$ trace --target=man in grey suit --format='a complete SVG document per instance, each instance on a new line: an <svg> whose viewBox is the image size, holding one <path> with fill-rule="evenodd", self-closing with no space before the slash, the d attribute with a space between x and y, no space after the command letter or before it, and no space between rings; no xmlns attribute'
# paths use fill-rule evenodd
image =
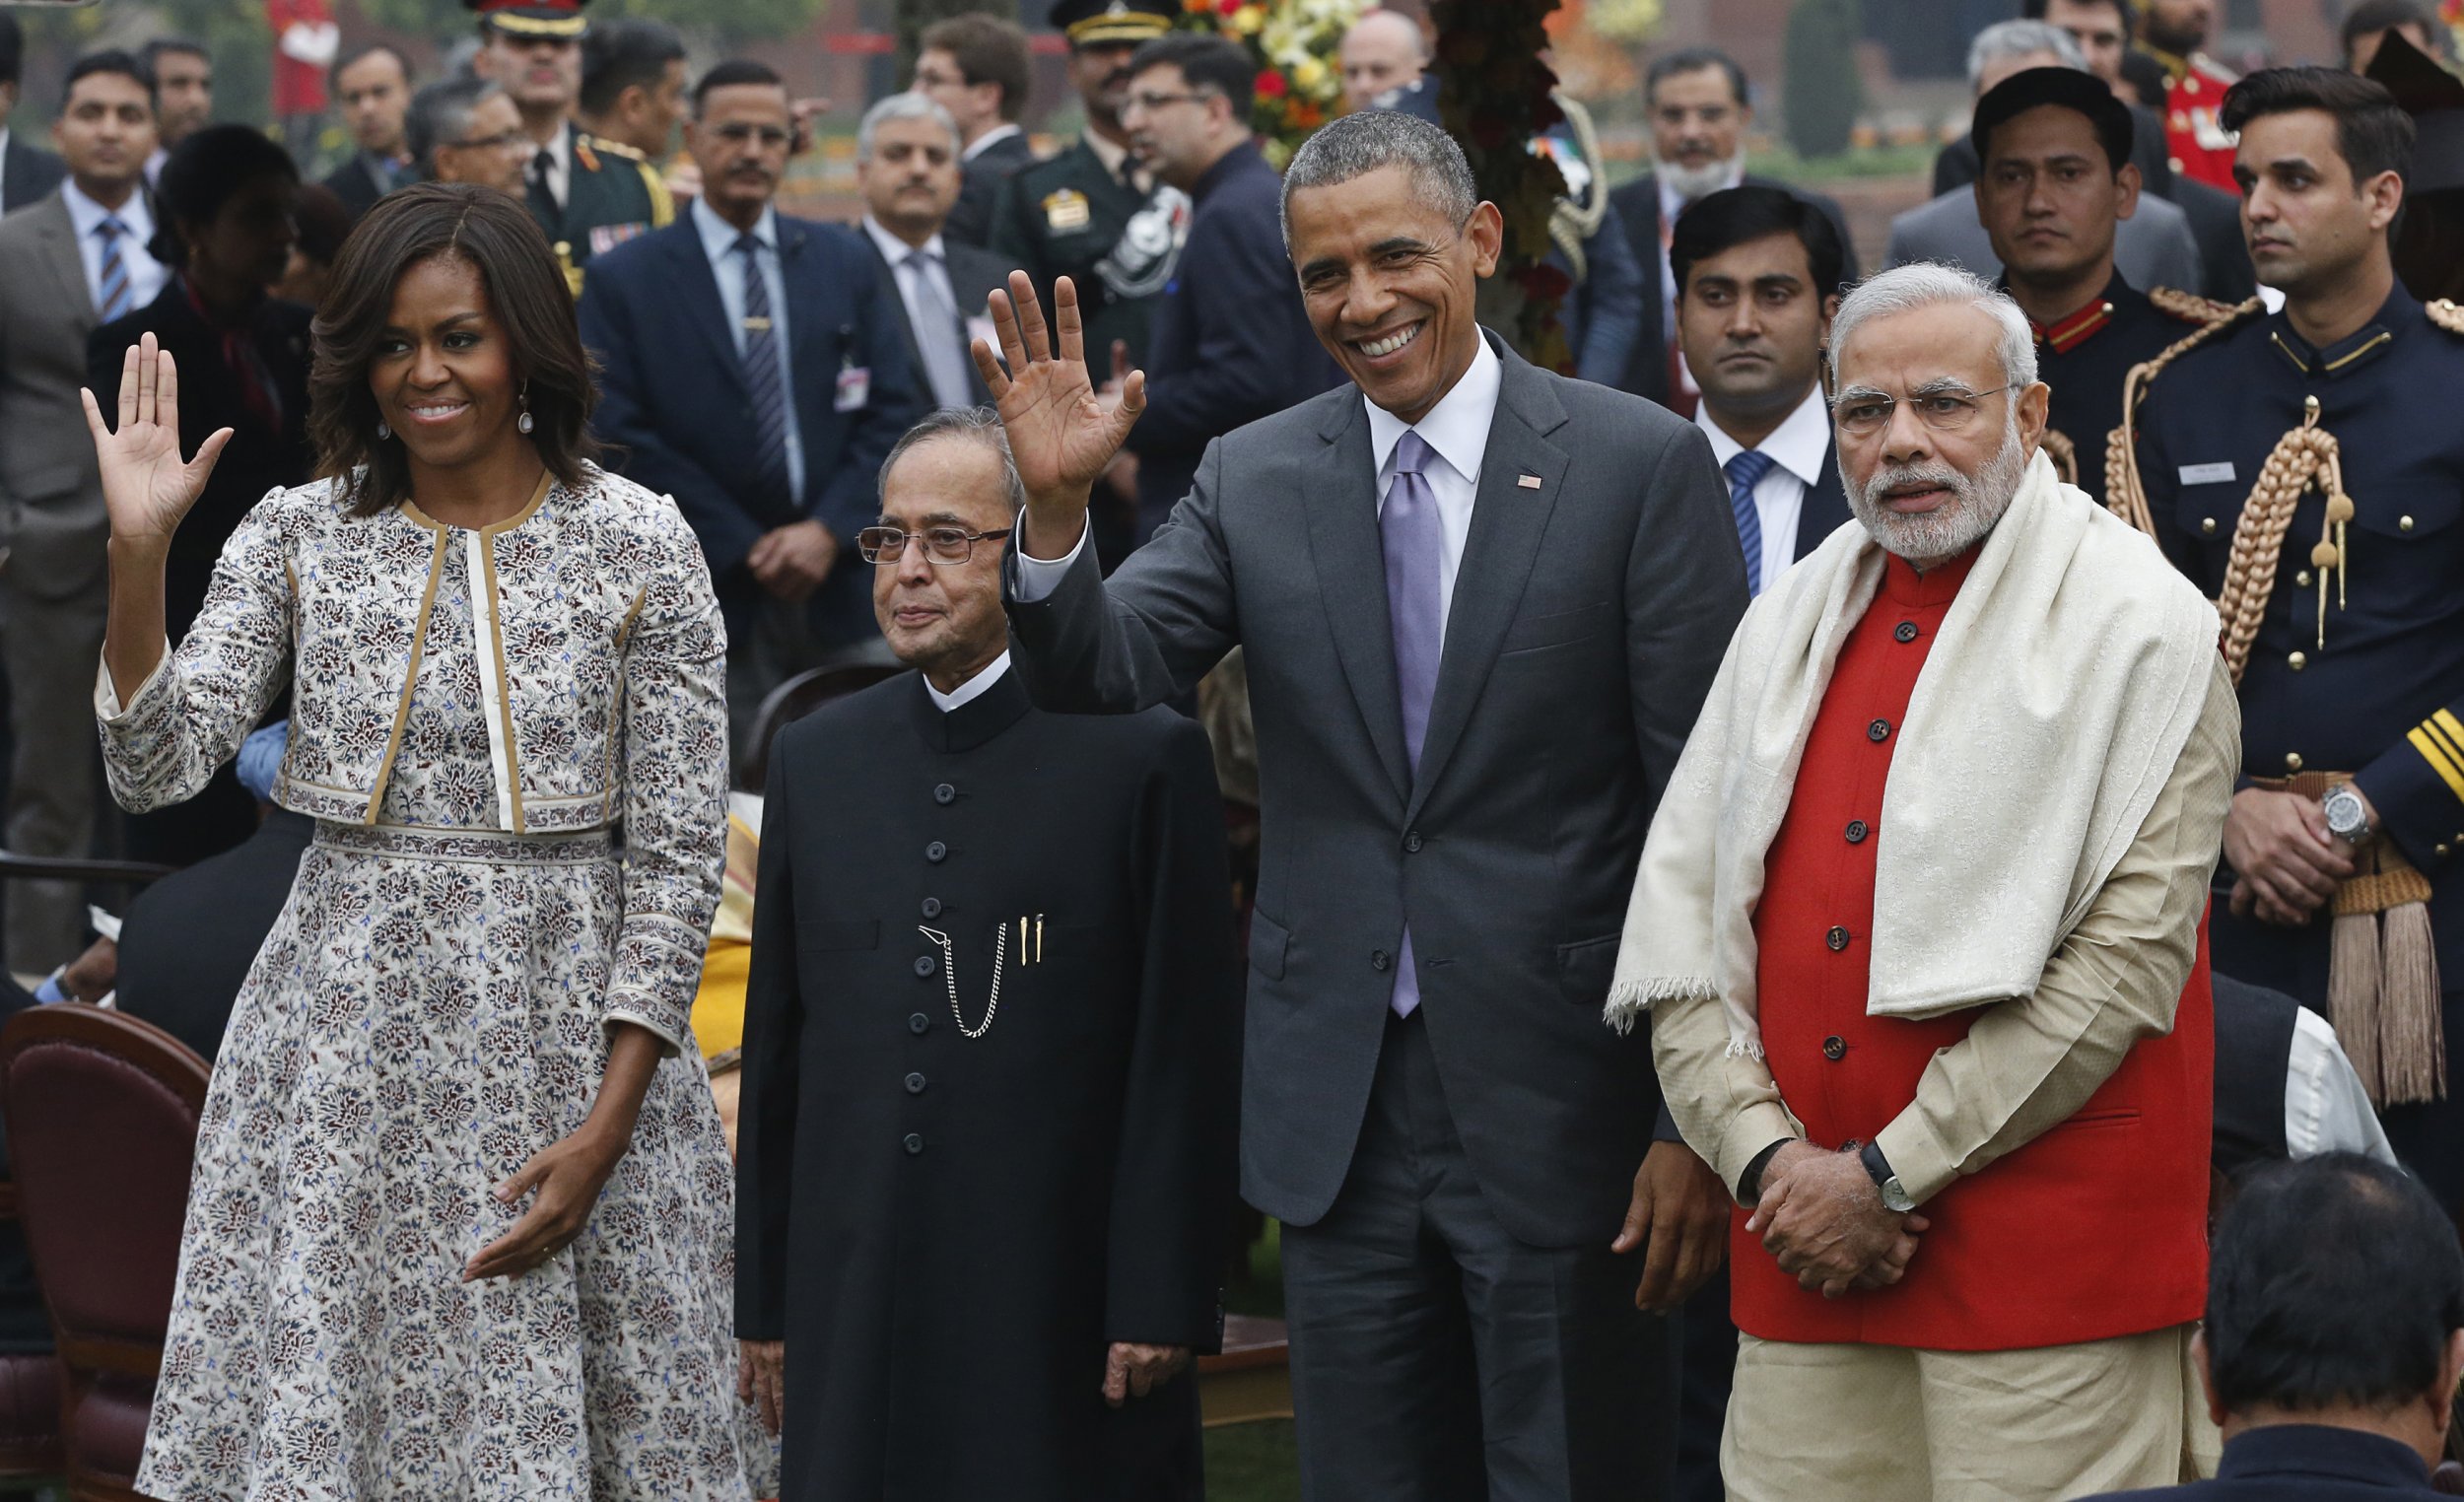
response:
<svg viewBox="0 0 2464 1502"><path fill-rule="evenodd" d="M1008 268L992 251L947 237L944 230L960 191L960 131L945 107L920 92L887 96L869 107L858 125L857 185L866 205L861 229L876 254L882 285L894 289L919 390L927 392L934 407L974 407L990 400L967 350L994 290Z"/></svg>
<svg viewBox="0 0 2464 1502"><path fill-rule="evenodd" d="M1244 1195L1280 1221L1305 1497L1352 1502L1662 1497L1668 1482L1676 1348L1668 1311L1719 1263L1725 1191L1666 1126L1643 1042L1602 1025L1626 875L1745 599L1739 539L1702 433L1637 397L1535 370L1472 321L1476 280L1495 269L1503 224L1444 132L1406 114L1370 111L1335 120L1301 147L1282 183L1286 241L1314 331L1354 382L1214 440L1171 520L1106 583L1083 540L1087 494L1145 404L1142 374L1108 403L1090 390L1073 289L1056 289L1057 360L1023 275L992 303L1010 374L982 357L1029 493L1008 580L1017 668L1039 705L1065 712L1128 712L1184 694L1235 645L1244 647L1258 736L1264 851L1252 938L1242 1115Z"/></svg>
<svg viewBox="0 0 2464 1502"><path fill-rule="evenodd" d="M1957 265L1988 281L1999 277L2002 267L1980 219L1972 180L1893 218L1884 269L1922 260ZM2208 296L2207 277L2189 219L2182 207L2158 197L2142 194L2133 213L2117 226L2114 259L2117 269L2134 288L2163 287ZM2088 71L2078 42L2067 31L2043 21L2020 20L1997 24L1979 33L1971 44L1967 68L1973 97L1979 99L2009 77L2031 68L2056 66Z"/></svg>
<svg viewBox="0 0 2464 1502"><path fill-rule="evenodd" d="M23 47L22 28L13 16L0 11L0 215L34 203L54 189L66 172L60 159L14 134L7 122L20 94Z"/></svg>
<svg viewBox="0 0 2464 1502"><path fill-rule="evenodd" d="M13 750L5 844L20 854L75 857L91 851L98 803L92 700L104 624L106 524L92 444L80 433L88 336L100 323L152 304L168 275L145 249L155 227L140 175L156 141L152 78L125 52L100 52L74 63L52 135L67 161L69 178L51 195L0 222L0 543L10 550L0 570L0 655L10 683ZM79 891L69 883L19 883L7 894L6 964L12 972L43 974L79 952L83 922Z"/></svg>

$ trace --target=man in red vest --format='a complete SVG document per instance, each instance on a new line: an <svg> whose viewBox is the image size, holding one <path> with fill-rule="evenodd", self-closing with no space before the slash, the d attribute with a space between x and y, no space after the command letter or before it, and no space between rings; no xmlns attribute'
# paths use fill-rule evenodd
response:
<svg viewBox="0 0 2464 1502"><path fill-rule="evenodd" d="M1608 1013L1620 1026L1651 1010L1657 1062L1677 1125L1734 1192L1733 1308L1742 1338L1721 1460L1733 1499L2047 1498L2179 1479L2190 1452L2185 1350L2202 1306L2214 1039L2202 919L2236 762L2239 712L2216 648L2217 616L2147 542L2057 477L2040 447L2049 402L2024 315L1967 272L1920 262L1871 278L1841 304L1832 327L1833 423L1842 481L1856 518L1761 594L1742 625L1655 819L1640 869Z"/></svg>

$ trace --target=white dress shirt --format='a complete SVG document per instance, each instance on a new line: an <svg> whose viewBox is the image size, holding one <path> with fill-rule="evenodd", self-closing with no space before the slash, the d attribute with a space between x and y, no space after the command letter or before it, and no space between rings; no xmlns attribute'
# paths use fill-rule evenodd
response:
<svg viewBox="0 0 2464 1502"><path fill-rule="evenodd" d="M1478 478L1502 383L1502 364L1483 336L1478 341L1473 361L1448 393L1414 426L1362 398L1370 428L1378 510L1382 511L1394 479L1393 458L1403 432L1417 432L1438 460L1422 471L1438 507L1443 532L1441 568L1441 634L1451 618L1451 599L1470 533ZM1061 560L1038 560L1019 547L1017 590L1021 602L1034 603L1049 596L1086 542L1085 527L1076 545Z"/></svg>
<svg viewBox="0 0 2464 1502"><path fill-rule="evenodd" d="M804 457L801 445L790 348L789 307L778 251L779 239L776 209L768 206L751 233L760 244L758 255L769 304L786 410L785 439L790 494L800 506L805 493ZM745 350L745 258L733 249L742 233L708 207L706 198L696 196L689 212L714 273L732 343L741 360Z"/></svg>
<svg viewBox="0 0 2464 1502"><path fill-rule="evenodd" d="M545 174L547 189L560 211L568 204L572 166L572 144L575 127L569 123L558 130L544 148L552 159ZM531 179L532 166L542 145L534 140L529 143L529 154L524 158L523 178L526 186Z"/></svg>
<svg viewBox="0 0 2464 1502"><path fill-rule="evenodd" d="M945 714L953 712L977 698L996 684L1010 668L1011 653L1005 649L992 662L962 683L951 693L945 694L933 686L927 676L924 681L934 705Z"/></svg>
<svg viewBox="0 0 2464 1502"><path fill-rule="evenodd" d="M861 221L863 229L892 270L909 324L920 344L927 337L944 337L962 328L955 320L959 306L947 270L943 238L936 232L922 247L912 246L882 226L869 212ZM962 383L956 391L933 390L937 405L945 407L973 406L973 392ZM922 272L910 259L920 248L926 259ZM920 274L932 282L930 290L919 285ZM926 360L926 376L934 375L933 366Z"/></svg>
<svg viewBox="0 0 2464 1502"><path fill-rule="evenodd" d="M102 283L103 239L97 230L106 218L116 218L127 231L117 238L118 251L130 285L129 311L149 307L166 285L170 272L146 249L156 229L146 194L134 191L117 211L106 209L79 189L73 179L63 179L60 191L71 217L92 306L99 317L103 309Z"/></svg>
<svg viewBox="0 0 2464 1502"><path fill-rule="evenodd" d="M1754 488L1753 498L1760 525L1761 541L1758 581L1766 591L1794 562L1805 494L1820 482L1821 468L1827 458L1832 430L1818 381L1782 424L1756 447L1775 461ZM1744 446L1718 426L1706 403L1699 405L1694 420L1710 441L1715 462L1724 467Z"/></svg>
<svg viewBox="0 0 2464 1502"><path fill-rule="evenodd" d="M992 146L1009 137L1023 134L1022 128L1014 122L1004 122L994 126L961 150L959 161L961 165L971 162Z"/></svg>

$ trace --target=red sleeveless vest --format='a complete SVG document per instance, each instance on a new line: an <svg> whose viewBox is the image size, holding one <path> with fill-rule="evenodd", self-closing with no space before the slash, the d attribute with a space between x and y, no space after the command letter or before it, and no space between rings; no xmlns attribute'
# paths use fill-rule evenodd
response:
<svg viewBox="0 0 2464 1502"><path fill-rule="evenodd" d="M1761 1338L1797 1342L1856 1342L1953 1350L2029 1348L2120 1336L2197 1320L2204 1304L2214 1037L2204 918L2196 963L2170 1035L2138 1043L2115 1073L2067 1121L1940 1193L1920 1209L1932 1223L1901 1284L1828 1300L1784 1275L1737 1211L1732 1228L1732 1300L1737 1326ZM1847 641L1814 721L1788 814L1767 856L1767 881L1757 914L1759 1019L1768 1063L1788 1105L1820 1146L1871 1138L1910 1102L1931 1056L1964 1038L1979 1008L1920 1021L1868 1017L1866 1009L1884 784L1919 671L1974 554L1920 577L1895 558L1874 602Z"/></svg>

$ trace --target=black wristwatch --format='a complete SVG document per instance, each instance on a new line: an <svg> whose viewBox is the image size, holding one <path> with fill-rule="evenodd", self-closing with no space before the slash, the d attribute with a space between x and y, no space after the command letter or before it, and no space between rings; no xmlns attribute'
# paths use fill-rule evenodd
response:
<svg viewBox="0 0 2464 1502"><path fill-rule="evenodd" d="M1863 1144L1859 1152L1859 1161L1879 1190L1885 1208L1895 1213L1907 1214L1917 1207L1889 1166L1878 1143L1869 1141Z"/></svg>

